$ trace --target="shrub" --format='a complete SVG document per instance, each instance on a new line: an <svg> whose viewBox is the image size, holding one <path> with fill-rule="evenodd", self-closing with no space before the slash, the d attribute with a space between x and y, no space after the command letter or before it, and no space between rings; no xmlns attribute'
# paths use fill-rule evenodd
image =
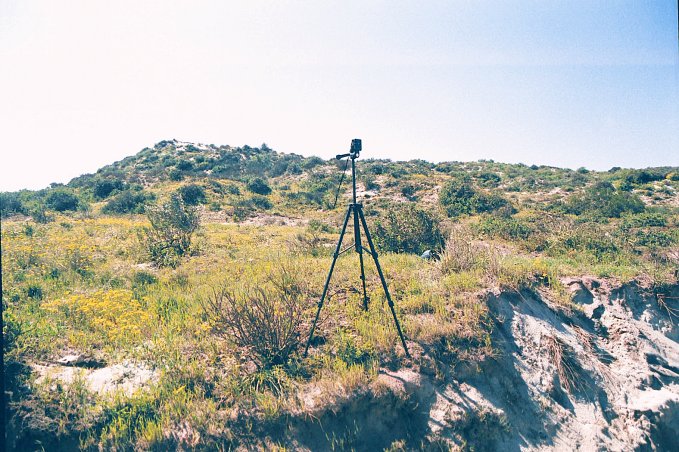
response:
<svg viewBox="0 0 679 452"><path fill-rule="evenodd" d="M202 186L194 184L190 184L182 187L178 189L178 193L181 198L185 204L190 205L204 204L207 200L206 199L205 190Z"/></svg>
<svg viewBox="0 0 679 452"><path fill-rule="evenodd" d="M495 173L489 172L482 172L478 177L482 186L487 187L497 187L501 181L501 177Z"/></svg>
<svg viewBox="0 0 679 452"><path fill-rule="evenodd" d="M153 274L147 271L142 270L134 273L133 277L132 282L133 287L137 288L141 288L157 283L158 281L157 277Z"/></svg>
<svg viewBox="0 0 679 452"><path fill-rule="evenodd" d="M236 195L240 195L240 190L238 186L233 184L227 184L225 187L225 191L227 194Z"/></svg>
<svg viewBox="0 0 679 452"><path fill-rule="evenodd" d="M240 221L245 219L252 215L257 209L266 210L271 209L273 206L267 197L255 195L247 199L239 199L235 204L233 208L233 216L236 221Z"/></svg>
<svg viewBox="0 0 679 452"><path fill-rule="evenodd" d="M668 233L663 231L659 231L649 230L651 231L637 230L635 236L635 243L640 246L657 247L661 247L663 248L671 246L675 243L675 239Z"/></svg>
<svg viewBox="0 0 679 452"><path fill-rule="evenodd" d="M439 219L429 212L418 207L413 203L401 203L391 205L383 215L375 223L375 240L382 251L420 254L428 249L439 250L443 244L443 237L441 232Z"/></svg>
<svg viewBox="0 0 679 452"><path fill-rule="evenodd" d="M191 161L187 160L181 160L176 164L176 168L181 171L189 171L193 169L193 164Z"/></svg>
<svg viewBox="0 0 679 452"><path fill-rule="evenodd" d="M412 200L414 197L417 188L411 184L405 184L401 189L401 194L408 199Z"/></svg>
<svg viewBox="0 0 679 452"><path fill-rule="evenodd" d="M18 193L0 193L0 217L5 218L12 215L26 212L24 205L19 197Z"/></svg>
<svg viewBox="0 0 679 452"><path fill-rule="evenodd" d="M439 195L439 203L449 217L454 217L473 213L472 200L476 193L468 180L460 180L454 179L449 181L443 186Z"/></svg>
<svg viewBox="0 0 679 452"><path fill-rule="evenodd" d="M484 216L478 225L478 231L489 237L499 237L508 240L523 240L528 239L534 230L531 226L518 219L510 217L508 218L500 217L492 215Z"/></svg>
<svg viewBox="0 0 679 452"><path fill-rule="evenodd" d="M307 170L313 169L314 167L324 165L325 161L319 157L316 156L312 156L304 160L302 164L302 167Z"/></svg>
<svg viewBox="0 0 679 452"><path fill-rule="evenodd" d="M144 243L151 259L156 265L175 267L179 262L180 258L187 254L190 248L192 235L199 226L199 217L195 207L186 206L179 196L173 195L167 203L147 210L147 215L151 223L151 228L144 228Z"/></svg>
<svg viewBox="0 0 679 452"><path fill-rule="evenodd" d="M250 200L252 205L256 208L260 209L265 210L271 209L273 206L270 200L263 196L253 196Z"/></svg>
<svg viewBox="0 0 679 452"><path fill-rule="evenodd" d="M213 291L203 305L213 331L237 346L242 357L253 362L261 369L286 364L293 353L299 347L304 329L305 311L311 306L306 283L286 267L281 267L263 284L253 287L245 287L241 289L234 289L224 286Z"/></svg>
<svg viewBox="0 0 679 452"><path fill-rule="evenodd" d="M627 175L623 181L627 183L633 185L641 185L650 182L661 180L665 178L665 172L659 169L653 169L649 168L644 170L631 170Z"/></svg>
<svg viewBox="0 0 679 452"><path fill-rule="evenodd" d="M591 253L599 262L614 257L621 251L621 244L615 237L603 230L599 225L589 223L583 224L566 234L562 241L562 244L566 250L571 250Z"/></svg>
<svg viewBox="0 0 679 452"><path fill-rule="evenodd" d="M34 208L30 210L30 215L36 223L45 224L53 221L53 216L47 213L46 209L45 209L44 205L40 204Z"/></svg>
<svg viewBox="0 0 679 452"><path fill-rule="evenodd" d="M37 300L42 300L44 295L43 290L41 286L37 284L32 284L30 285L29 285L26 292L28 297L29 298Z"/></svg>
<svg viewBox="0 0 679 452"><path fill-rule="evenodd" d="M364 185L365 189L366 190L371 191L378 190L380 187L371 175L367 174L365 174L360 178Z"/></svg>
<svg viewBox="0 0 679 452"><path fill-rule="evenodd" d="M46 198L46 205L53 210L60 212L77 210L80 204L79 198L74 193L67 189L63 188L58 188L51 191Z"/></svg>
<svg viewBox="0 0 679 452"><path fill-rule="evenodd" d="M453 179L447 182L443 187L439 195L439 203L449 217L457 217L463 215L469 215L477 213L493 211L508 205L508 201L500 196L492 194L487 194L474 189L468 177L460 179Z"/></svg>
<svg viewBox="0 0 679 452"><path fill-rule="evenodd" d="M179 181L183 180L184 177L181 171L175 168L173 168L168 172L168 176L171 181Z"/></svg>
<svg viewBox="0 0 679 452"><path fill-rule="evenodd" d="M102 212L109 214L116 214L143 213L145 209L146 204L153 196L140 191L138 192L127 190L116 195L107 202L102 209Z"/></svg>
<svg viewBox="0 0 679 452"><path fill-rule="evenodd" d="M116 179L97 179L94 183L92 190L93 190L93 194L96 199L104 199L108 197L115 191L119 191L124 189L124 184L122 180Z"/></svg>
<svg viewBox="0 0 679 452"><path fill-rule="evenodd" d="M268 195L273 191L268 184L264 179L258 177L248 181L247 185L247 189L252 192L261 195Z"/></svg>
<svg viewBox="0 0 679 452"><path fill-rule="evenodd" d="M659 213L655 212L645 212L639 214L630 216L625 218L621 226L621 229L625 230L636 227L664 227L667 225L667 221L666 217Z"/></svg>
<svg viewBox="0 0 679 452"><path fill-rule="evenodd" d="M600 182L590 187L581 195L570 196L565 205L567 212L572 214L581 215L585 213L601 215L610 218L618 218L625 213L639 213L645 211L645 206L638 196L632 193L616 190L612 184L608 182Z"/></svg>

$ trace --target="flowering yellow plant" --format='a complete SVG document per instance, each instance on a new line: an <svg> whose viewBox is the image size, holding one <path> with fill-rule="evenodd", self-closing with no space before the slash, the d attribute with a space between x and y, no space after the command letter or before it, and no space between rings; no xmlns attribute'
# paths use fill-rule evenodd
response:
<svg viewBox="0 0 679 452"><path fill-rule="evenodd" d="M45 309L63 312L74 326L85 329L103 335L103 339L116 342L132 340L149 335L150 327L153 316L144 309L142 302L134 298L133 293L128 290L103 290L90 294L73 294L62 299L49 302L44 305Z"/></svg>

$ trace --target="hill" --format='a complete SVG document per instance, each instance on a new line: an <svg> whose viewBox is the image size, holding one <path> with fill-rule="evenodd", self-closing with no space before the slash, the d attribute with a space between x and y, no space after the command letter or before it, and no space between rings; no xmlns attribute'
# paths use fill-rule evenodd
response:
<svg viewBox="0 0 679 452"><path fill-rule="evenodd" d="M11 391L10 440L16 450L128 449L459 450L576 449L671 450L679 433L679 168L619 169L601 172L483 161L434 163L360 159L358 188L412 357L404 355L372 262L366 264L371 309L363 311L356 256L346 252L338 260L321 323L307 358L302 353L350 194L346 179L338 190L345 162L277 153L264 144L260 148L201 145L168 140L85 176L41 190L1 193L3 302L6 310L7 387ZM435 258L419 257L428 248Z"/></svg>

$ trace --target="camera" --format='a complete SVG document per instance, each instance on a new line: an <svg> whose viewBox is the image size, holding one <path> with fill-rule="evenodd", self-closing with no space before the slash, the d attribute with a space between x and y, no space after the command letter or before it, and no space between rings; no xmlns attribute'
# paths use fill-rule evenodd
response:
<svg viewBox="0 0 679 452"><path fill-rule="evenodd" d="M362 149L362 143L361 139L353 139L351 143L350 153L352 158L358 158L360 153Z"/></svg>
<svg viewBox="0 0 679 452"><path fill-rule="evenodd" d="M338 154L335 158L339 160L348 157L350 157L352 160L358 158L362 149L362 139L353 139L351 143L350 153L344 154Z"/></svg>

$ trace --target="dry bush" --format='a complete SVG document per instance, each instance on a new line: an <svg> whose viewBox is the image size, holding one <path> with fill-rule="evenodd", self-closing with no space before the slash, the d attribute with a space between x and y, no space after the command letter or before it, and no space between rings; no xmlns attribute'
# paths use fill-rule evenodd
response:
<svg viewBox="0 0 679 452"><path fill-rule="evenodd" d="M472 232L469 227L462 225L456 225L451 230L440 259L438 267L442 274L448 274L456 272L469 271L475 269L481 269L491 280L495 280L500 270L500 256L497 250L491 246L486 244L474 242Z"/></svg>
<svg viewBox="0 0 679 452"><path fill-rule="evenodd" d="M445 243L445 247L441 255L439 267L444 274L461 271L465 271L470 270L476 266L479 246L472 243L473 238L471 231L468 227L461 225L457 225L452 228L449 236Z"/></svg>
<svg viewBox="0 0 679 452"><path fill-rule="evenodd" d="M307 282L303 280L288 267L281 266L268 277L265 282L257 287L247 286L235 289L224 286L214 290L204 303L204 308L212 328L215 333L234 343L243 357L255 363L259 369L263 369L286 364L291 356L297 349L306 332L305 322L308 310L313 304L310 300Z"/></svg>

